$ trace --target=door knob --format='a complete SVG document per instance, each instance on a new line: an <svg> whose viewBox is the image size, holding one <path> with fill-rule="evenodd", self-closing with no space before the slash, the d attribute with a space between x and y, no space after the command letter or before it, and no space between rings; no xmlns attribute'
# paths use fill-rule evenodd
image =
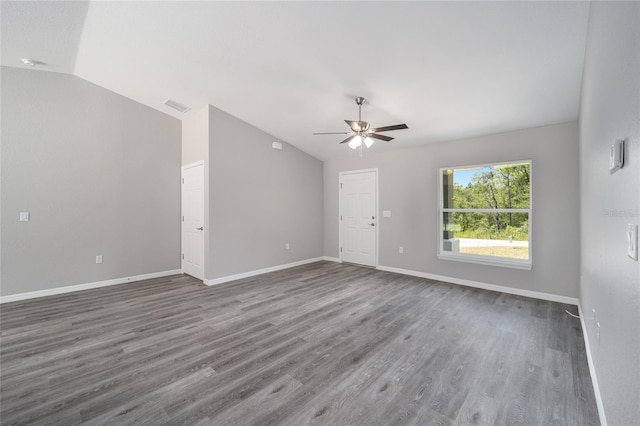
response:
<svg viewBox="0 0 640 426"><path fill-rule="evenodd" d="M202 232L203 228L204 227L199 227L195 229L197 230L201 230Z"/></svg>

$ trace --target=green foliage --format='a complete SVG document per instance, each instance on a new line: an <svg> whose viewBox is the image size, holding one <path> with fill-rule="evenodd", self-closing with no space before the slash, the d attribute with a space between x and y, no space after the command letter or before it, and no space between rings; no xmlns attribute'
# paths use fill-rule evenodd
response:
<svg viewBox="0 0 640 426"><path fill-rule="evenodd" d="M470 182L465 186L456 183L453 190L453 208L466 209L528 209L530 205L530 164L518 164L489 167L482 168L474 174ZM498 239L528 240L528 214L524 213L454 213L453 221L455 236L461 238ZM447 229L451 229L451 222L445 213L445 224Z"/></svg>
<svg viewBox="0 0 640 426"><path fill-rule="evenodd" d="M483 239L500 240L507 240L511 237L513 241L528 241L528 228L518 228L507 226L506 228L499 231L494 229L480 227L476 229L469 229L462 231L455 232L455 237L458 238Z"/></svg>

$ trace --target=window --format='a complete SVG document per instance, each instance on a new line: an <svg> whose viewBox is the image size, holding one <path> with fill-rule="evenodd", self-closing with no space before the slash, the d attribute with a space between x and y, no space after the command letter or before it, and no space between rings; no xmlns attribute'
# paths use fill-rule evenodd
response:
<svg viewBox="0 0 640 426"><path fill-rule="evenodd" d="M531 161L516 161L507 163L440 169L440 225L438 258L442 259L525 269L531 269L531 247L530 243L531 221Z"/></svg>

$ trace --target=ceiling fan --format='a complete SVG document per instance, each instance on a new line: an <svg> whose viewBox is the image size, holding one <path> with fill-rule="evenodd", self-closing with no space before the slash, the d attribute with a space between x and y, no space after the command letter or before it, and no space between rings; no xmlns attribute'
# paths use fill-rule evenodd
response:
<svg viewBox="0 0 640 426"><path fill-rule="evenodd" d="M363 143L368 148L375 142L374 139L382 140L388 142L395 138L379 134L381 132L393 131L394 130L408 129L407 124L400 124L381 127L371 128L370 122L362 121L361 116L361 107L367 101L362 97L358 97L354 99L358 106L359 112L358 121L344 120L351 127L351 132L339 132L317 133L313 133L313 135L339 134L350 135L338 144L342 144L347 143L350 148L355 149L362 146Z"/></svg>

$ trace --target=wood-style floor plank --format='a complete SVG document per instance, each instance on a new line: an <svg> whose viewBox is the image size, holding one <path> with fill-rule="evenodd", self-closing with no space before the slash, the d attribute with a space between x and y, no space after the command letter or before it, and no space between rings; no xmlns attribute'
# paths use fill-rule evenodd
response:
<svg viewBox="0 0 640 426"><path fill-rule="evenodd" d="M5 304L0 307L0 424L5 425L105 425L109 424L186 425L453 425L534 424L599 425L580 322L565 314L566 305L395 274L347 264L320 262L211 287L183 275Z"/></svg>

